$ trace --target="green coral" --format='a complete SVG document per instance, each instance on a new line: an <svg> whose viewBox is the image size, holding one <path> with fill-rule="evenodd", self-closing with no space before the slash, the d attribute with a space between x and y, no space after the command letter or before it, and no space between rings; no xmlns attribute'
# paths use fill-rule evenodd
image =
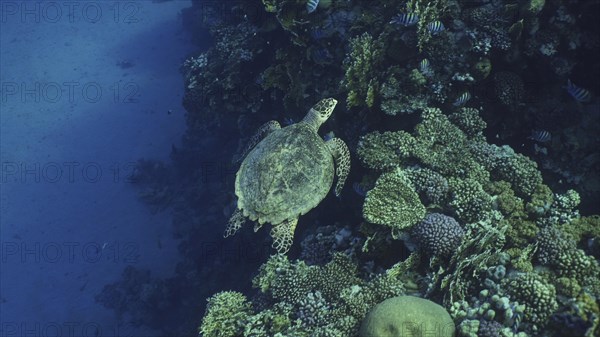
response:
<svg viewBox="0 0 600 337"><path fill-rule="evenodd" d="M503 180L510 183L517 196L529 199L543 181L536 163L522 154L516 153L513 149L508 146L499 146L483 143L475 143L470 146L471 153L476 160L491 173L491 177L495 180Z"/></svg>
<svg viewBox="0 0 600 337"><path fill-rule="evenodd" d="M600 216L596 215L592 216L585 216L568 222L561 226L562 231L574 238L578 242L585 238L595 238L600 241Z"/></svg>
<svg viewBox="0 0 600 337"><path fill-rule="evenodd" d="M582 281L590 277L598 277L598 262L594 257L587 255L582 249L568 249L568 250L560 252L556 261L556 265L557 273L562 276L572 277Z"/></svg>
<svg viewBox="0 0 600 337"><path fill-rule="evenodd" d="M524 201L520 198L516 196L509 183L504 181L498 181L490 184L486 189L491 195L495 196L495 206L502 214L508 218L521 218L525 217L524 205Z"/></svg>
<svg viewBox="0 0 600 337"><path fill-rule="evenodd" d="M516 247L523 247L533 240L537 233L539 229L535 222L529 220L521 219L513 219L509 221L510 226L507 232L507 238L509 242L509 246Z"/></svg>
<svg viewBox="0 0 600 337"><path fill-rule="evenodd" d="M379 41L375 39L367 32L350 40L350 46L351 50L344 61L345 76L342 85L348 92L346 103L348 108L364 106L373 107L376 93L379 89L379 84L376 78L378 72L379 64L383 58L383 44Z"/></svg>
<svg viewBox="0 0 600 337"><path fill-rule="evenodd" d="M411 183L413 188L421 195L422 199L434 204L435 205L442 205L447 201L449 192L449 184L447 179L440 174L428 168L411 167L404 170L404 172Z"/></svg>
<svg viewBox="0 0 600 337"><path fill-rule="evenodd" d="M535 331L543 327L552 314L558 309L558 304L556 300L556 290L554 286L546 281L539 275L535 273L519 273L505 282L505 288L513 300L525 305L524 320L532 324L532 329Z"/></svg>
<svg viewBox="0 0 600 337"><path fill-rule="evenodd" d="M286 256L281 254L277 254L270 257L268 261L260 267L258 275L253 280L253 286L259 289L264 293L269 293L274 299L288 303L295 304L299 303L309 291L315 287L315 282L313 278L315 271L315 267L306 265L303 261L290 262Z"/></svg>
<svg viewBox="0 0 600 337"><path fill-rule="evenodd" d="M409 134L403 131L398 131L394 132L383 132L385 133L373 132L362 137L358 145L357 152L359 158L364 165L372 169L380 171L388 170L399 166L408 159L414 146L415 142L414 138Z"/></svg>
<svg viewBox="0 0 600 337"><path fill-rule="evenodd" d="M409 80L413 85L417 87L421 87L425 85L427 82L427 80L423 74L417 69L413 69L410 73L409 76Z"/></svg>
<svg viewBox="0 0 600 337"><path fill-rule="evenodd" d="M371 308L378 303L388 298L404 294L405 290L404 283L394 276L387 274L379 274L372 280L365 284L360 284L353 285L342 290L339 296L341 303L341 308L343 312L354 317L360 318L364 317Z"/></svg>
<svg viewBox="0 0 600 337"><path fill-rule="evenodd" d="M447 0L411 0L407 2L406 8L407 12L416 14L419 18L417 29L418 39L418 44L419 51L422 51L425 46L433 36L427 27L427 25L431 22L439 20L442 15L444 10L447 6Z"/></svg>
<svg viewBox="0 0 600 337"><path fill-rule="evenodd" d="M387 72L387 78L380 88L380 95L381 101L380 105L381 109L385 114L393 116L400 114L409 114L427 109L429 102L429 94L426 90L426 79L419 71L415 69L408 75L405 70L392 67ZM404 79L409 77L408 82Z"/></svg>
<svg viewBox="0 0 600 337"><path fill-rule="evenodd" d="M275 336L287 331L294 326L300 325L300 322L292 320L293 310L292 306L284 303L277 303L272 308L264 310L249 318L245 326L243 336L246 337L256 337Z"/></svg>
<svg viewBox="0 0 600 337"><path fill-rule="evenodd" d="M533 253L535 246L530 245L525 248L519 248L515 247L506 249L506 253L510 256L510 264L513 269L520 272L527 272L525 273L533 272L534 267L532 261L533 257Z"/></svg>
<svg viewBox="0 0 600 337"><path fill-rule="evenodd" d="M332 260L320 269L318 273L316 273L316 283L319 290L328 301L333 301L338 298L340 290L355 284L359 284L361 280L357 276L357 265L347 256L340 253L333 254Z"/></svg>
<svg viewBox="0 0 600 337"><path fill-rule="evenodd" d="M541 216L547 213L554 201L554 196L552 192L549 187L543 184L536 185L532 194L531 195L531 200L526 204L526 208L527 212L533 216Z"/></svg>
<svg viewBox="0 0 600 337"><path fill-rule="evenodd" d="M473 179L461 179L451 178L449 181L450 189L452 197L449 205L460 220L467 223L482 220L487 217L487 213L491 211L492 201L491 197L483 190L483 186L477 181Z"/></svg>
<svg viewBox="0 0 600 337"><path fill-rule="evenodd" d="M424 145L428 145L431 147L438 145L449 145L458 146L466 140L465 134L455 125L437 108L428 108L422 112L422 121L415 128L415 137L419 139Z"/></svg>
<svg viewBox="0 0 600 337"><path fill-rule="evenodd" d="M205 314L203 318L202 323L199 329L200 333L206 337L235 337L240 335L244 331L244 327L252 314L252 309L251 304L244 295L238 292L230 291L226 291L215 294L209 298Z"/></svg>
<svg viewBox="0 0 600 337"><path fill-rule="evenodd" d="M363 207L363 215L366 220L372 223L388 226L394 229L404 230L410 227L422 219L425 215L426 210L420 200L418 195L410 185L410 183L400 169L396 169L391 172L383 173L378 179L374 188L368 192Z"/></svg>
<svg viewBox="0 0 600 337"><path fill-rule="evenodd" d="M469 139L473 139L476 138L481 139L483 136L483 131L487 125L485 121L479 116L479 111L476 109L467 107L463 107L458 111L450 115L449 119L452 123L458 127L466 134Z"/></svg>

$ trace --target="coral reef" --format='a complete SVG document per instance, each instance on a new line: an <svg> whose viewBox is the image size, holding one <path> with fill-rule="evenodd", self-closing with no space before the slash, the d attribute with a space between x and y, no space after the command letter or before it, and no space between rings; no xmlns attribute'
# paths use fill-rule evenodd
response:
<svg viewBox="0 0 600 337"><path fill-rule="evenodd" d="M356 336L369 313L387 300L408 295L426 299L449 313L457 336L600 336L600 230L598 212L600 155L598 99L600 68L595 60L600 48L596 2L550 0L494 1L406 0L309 1L291 0L259 0L236 2L193 1L192 7L182 13L184 25L197 37L209 35L215 44L196 53L183 63L187 130L181 147L172 153L173 167L142 163L136 175L144 201L160 209L173 208L174 224L184 261L177 265L177 277L161 282L144 273L128 270L124 277L132 282L110 284L98 301L141 324L157 326L154 308L174 322L174 316L186 317L181 330L169 326L165 334L191 335L189 327L200 327L204 336ZM219 144L219 152L230 154L262 121L273 120L299 121L312 104L326 96L347 102L326 122L335 135L348 141L350 157L360 163L348 178L355 186L356 194L347 188L338 198L324 194L321 207L310 210L297 230L289 256L269 254L267 236L242 234L226 243L220 240L222 225L236 205L231 196L237 167L223 166L223 186L200 189L198 184L204 172L198 154ZM210 240L224 246L207 260L203 242ZM191 297L174 306L178 293ZM567 83L576 83L578 90L566 89ZM245 258L235 260L228 249ZM197 315L205 311L202 324Z"/></svg>

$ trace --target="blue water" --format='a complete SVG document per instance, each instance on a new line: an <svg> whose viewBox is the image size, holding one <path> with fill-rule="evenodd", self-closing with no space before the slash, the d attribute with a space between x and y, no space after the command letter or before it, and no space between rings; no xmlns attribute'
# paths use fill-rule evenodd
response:
<svg viewBox="0 0 600 337"><path fill-rule="evenodd" d="M0 336L155 336L160 332L120 322L114 312L97 303L95 297L106 284L117 281L127 266L151 270L154 277L169 277L179 259L176 240L172 238L169 213L154 212L138 199L137 192L126 179L139 158L166 160L173 144L178 144L185 129L184 111L181 105L183 85L179 67L190 52L199 47L191 43L178 18L179 10L190 6L190 1L152 2L35 2L1 1L0 55L1 61L1 217Z"/></svg>

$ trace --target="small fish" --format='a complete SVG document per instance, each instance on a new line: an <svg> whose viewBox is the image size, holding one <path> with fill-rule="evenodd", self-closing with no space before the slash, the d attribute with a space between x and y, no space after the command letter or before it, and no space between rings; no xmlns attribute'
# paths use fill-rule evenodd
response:
<svg viewBox="0 0 600 337"><path fill-rule="evenodd" d="M309 14L315 11L319 3L319 0L308 0L306 6L307 11Z"/></svg>
<svg viewBox="0 0 600 337"><path fill-rule="evenodd" d="M587 90L583 88L579 87L572 83L570 79L569 79L567 83L567 88L566 86L567 91L577 102L584 103L589 102L591 99L591 93Z"/></svg>
<svg viewBox="0 0 600 337"><path fill-rule="evenodd" d="M438 20L431 22L427 25L428 30L434 35L439 33L446 29L445 28L445 27L441 21Z"/></svg>
<svg viewBox="0 0 600 337"><path fill-rule="evenodd" d="M453 104L453 106L457 107L465 105L470 99L471 98L471 94L467 91L466 91L458 97Z"/></svg>
<svg viewBox="0 0 600 337"><path fill-rule="evenodd" d="M406 27L414 25L418 22L419 18L416 14L412 13L402 13L393 17L389 24L392 24L401 25Z"/></svg>
<svg viewBox="0 0 600 337"><path fill-rule="evenodd" d="M331 55L327 49L323 48L314 48L310 50L310 57L312 61L320 65L322 65L330 63L333 59L332 55Z"/></svg>
<svg viewBox="0 0 600 337"><path fill-rule="evenodd" d="M531 134L528 138L537 142L544 143L551 141L552 137L551 138L551 133L545 130L533 130Z"/></svg>
<svg viewBox="0 0 600 337"><path fill-rule="evenodd" d="M316 27L310 31L310 35L313 39L317 41L322 39L325 37L325 33L322 28Z"/></svg>
<svg viewBox="0 0 600 337"><path fill-rule="evenodd" d="M363 184L355 182L355 183L352 184L354 190L359 196L364 197L365 197L368 191Z"/></svg>
<svg viewBox="0 0 600 337"><path fill-rule="evenodd" d="M424 75L428 75L432 74L432 71L429 60L425 58L419 63L419 68L420 72Z"/></svg>

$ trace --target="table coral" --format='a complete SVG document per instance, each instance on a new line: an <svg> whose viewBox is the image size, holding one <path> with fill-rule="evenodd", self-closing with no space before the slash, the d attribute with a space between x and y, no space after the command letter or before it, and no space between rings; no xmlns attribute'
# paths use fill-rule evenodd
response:
<svg viewBox="0 0 600 337"><path fill-rule="evenodd" d="M425 208L422 204L417 193L414 190L405 176L399 168L394 171L382 174L377 181L375 187L368 192L363 207L363 216L369 222L388 226L392 228L401 230L409 228L420 220L425 216Z"/></svg>

